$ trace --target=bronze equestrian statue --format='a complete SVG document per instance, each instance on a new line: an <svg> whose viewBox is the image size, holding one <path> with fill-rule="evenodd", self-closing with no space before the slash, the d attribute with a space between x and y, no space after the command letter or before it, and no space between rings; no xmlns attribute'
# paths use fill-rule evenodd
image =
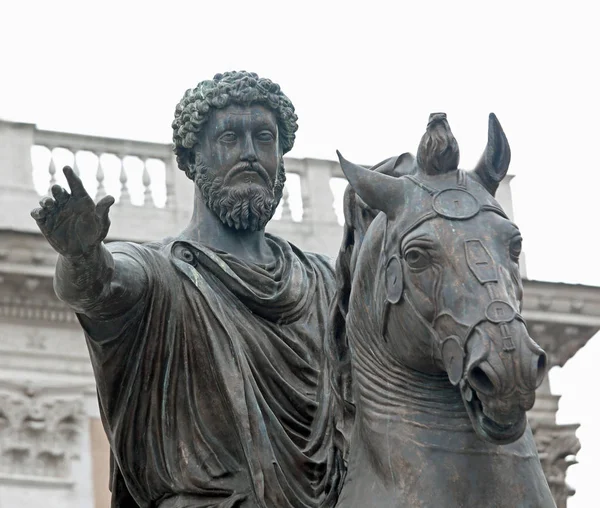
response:
<svg viewBox="0 0 600 508"><path fill-rule="evenodd" d="M351 186L345 194L345 233L337 264L338 291L331 318L324 398L322 417L340 435L349 436L348 470L337 506L341 508L446 508L469 507L520 508L550 508L555 506L538 457L525 412L533 406L536 391L546 372L546 355L530 337L520 312L523 293L518 263L521 246L521 233L493 197L509 166L510 148L497 118L490 114L488 144L482 159L473 171L458 170L459 150L444 113L432 113L415 159L407 153L371 171L338 157Z"/></svg>
<svg viewBox="0 0 600 508"><path fill-rule="evenodd" d="M381 507L554 507L525 418L545 369L545 355L529 337L519 312L522 293L517 265L521 238L492 196L508 165L509 147L495 118L491 118L490 147L474 174L458 170L458 149L443 115L433 115L415 161L408 155L388 160L372 172L341 160L353 189L347 193L345 236L336 277L329 261L264 232L282 196L285 174L283 157L293 146L298 121L293 106L277 84L246 71L219 74L187 91L176 109L172 136L178 165L195 184L194 212L188 226L176 236L140 245L127 242L104 243L110 224L108 213L115 200L109 195L95 204L72 169L64 169L71 192L57 185L32 213L43 234L59 255L54 286L59 297L73 308L84 330L96 379L101 416L111 447L112 508L284 508Z"/></svg>

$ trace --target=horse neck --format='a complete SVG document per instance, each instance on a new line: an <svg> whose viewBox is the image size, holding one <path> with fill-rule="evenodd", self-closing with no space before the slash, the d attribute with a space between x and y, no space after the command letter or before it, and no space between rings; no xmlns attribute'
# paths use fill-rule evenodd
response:
<svg viewBox="0 0 600 508"><path fill-rule="evenodd" d="M362 419L367 427L377 426L378 420L397 423L395 427L400 432L404 426L435 428L441 430L472 431L472 427L459 391L449 381L445 373L433 374L423 373L404 364L390 355L382 343L381 338L370 340L367 334L362 333L355 336L351 333L349 338L353 352L353 377L355 402L357 407L357 419Z"/></svg>
<svg viewBox="0 0 600 508"><path fill-rule="evenodd" d="M458 389L451 385L445 373L425 373L410 365L416 365L409 357L413 355L425 357L429 339L416 335L425 335L426 331L413 319L399 318L395 313L393 319L399 321L394 328L393 336L384 339L381 321L393 316L383 312L383 296L378 281L382 278L379 272L381 247L384 240L384 218L381 214L373 222L364 241L359 247L360 251L351 277L352 283L346 326L347 339L352 353L352 373L357 415L373 413L383 417L408 423L439 425L462 429L472 429L465 407Z"/></svg>
<svg viewBox="0 0 600 508"><path fill-rule="evenodd" d="M345 508L359 506L496 506L505 508L511 506L552 506L548 489L544 493L544 479L530 431L518 442L502 447L480 439L475 433L458 390L451 385L445 374L426 374L403 364L388 355L385 343L350 326L348 337L352 353L353 392L356 411L349 451L347 477L337 506ZM474 491L469 486L475 484L485 486ZM457 482L466 488L457 488ZM514 502L515 497L524 501ZM461 483L467 477L469 482Z"/></svg>

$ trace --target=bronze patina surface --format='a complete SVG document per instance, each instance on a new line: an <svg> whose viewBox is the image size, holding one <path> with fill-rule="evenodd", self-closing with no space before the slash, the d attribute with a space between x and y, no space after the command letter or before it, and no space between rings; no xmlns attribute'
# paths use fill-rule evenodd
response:
<svg viewBox="0 0 600 508"><path fill-rule="evenodd" d="M246 71L220 74L187 91L176 109L172 136L178 165L195 184L194 212L188 226L174 236L142 245L125 242L104 243L110 227L109 210L115 200L109 195L95 204L72 169L64 168L70 190L56 186L32 213L46 239L59 254L55 278L55 291L76 313L86 337L96 379L101 416L111 447L112 508L219 508L442 507L550 508L554 506L526 418L546 369L546 355L530 337L521 314L522 288L518 266L522 236L493 197L511 162L508 142L495 116L490 114L488 147L474 171L458 170L459 148L443 113L432 114L415 158L407 153L366 169L339 158L350 185L344 197L345 229L335 274L329 259L303 251L264 230L281 199L285 180L283 157L293 146L298 123L294 108L277 84Z"/></svg>
<svg viewBox="0 0 600 508"><path fill-rule="evenodd" d="M293 105L276 84L249 72L232 72L216 76L187 91L176 109L172 135L179 167L196 185L194 212L187 228L173 237L142 245L123 242L103 243L109 229L108 211L114 200L109 195L95 205L70 167L64 170L71 192L57 186L32 214L46 238L59 254L54 286L59 297L75 310L86 335L97 384L102 418L112 451L112 506L116 508L285 507L333 506L342 470L341 459L325 433L321 440L309 439L313 433L322 346L329 306L335 287L331 263L320 255L304 253L284 240L263 232L280 199L285 179L283 155L292 148L298 123Z"/></svg>
<svg viewBox="0 0 600 508"><path fill-rule="evenodd" d="M439 507L551 508L555 505L542 470L526 416L546 371L546 354L530 337L520 312L523 294L518 265L522 236L493 197L510 161L510 148L497 118L490 114L488 144L482 159L473 171L458 170L459 147L442 112L431 115L415 159L409 153L393 159L370 171L339 158L350 185L345 196L345 237L337 262L338 289L327 348L329 363L324 371L330 379L329 413L340 433L349 436L349 466L338 507Z"/></svg>

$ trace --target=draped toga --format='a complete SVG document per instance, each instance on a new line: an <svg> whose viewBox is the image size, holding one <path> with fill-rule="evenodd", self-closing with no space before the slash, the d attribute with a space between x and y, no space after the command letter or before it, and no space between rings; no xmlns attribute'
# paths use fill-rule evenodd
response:
<svg viewBox="0 0 600 508"><path fill-rule="evenodd" d="M226 253L183 240L140 245L118 241L107 245L115 258L128 257L141 265L146 277L144 293L135 306L100 319L77 314L85 332L96 379L101 417L111 445L111 484L113 508L172 508L230 507L309 508L332 505L340 478L340 460L327 431L315 436L319 372L329 304L335 291L334 272L327 258L304 253L282 239L266 235L275 260L267 265L250 264Z"/></svg>

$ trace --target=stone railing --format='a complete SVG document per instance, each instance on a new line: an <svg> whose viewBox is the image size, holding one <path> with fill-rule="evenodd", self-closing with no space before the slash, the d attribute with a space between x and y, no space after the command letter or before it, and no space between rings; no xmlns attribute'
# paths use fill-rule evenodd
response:
<svg viewBox="0 0 600 508"><path fill-rule="evenodd" d="M63 165L70 165L78 171L89 193L97 199L108 193L114 196L118 202L111 212L112 224L109 238L143 241L174 235L184 227L191 213L193 198L193 185L177 167L170 144L165 144L41 130L32 124L0 121L0 175L3 183L0 189L1 202L7 205L7 213L0 218L0 228L31 232L38 231L28 214L42 195L46 195L54 183L64 184ZM341 238L341 202L345 183L338 162L316 159L302 159L286 158L287 181L283 199L274 220L269 226L269 231L283 236L303 249L336 255ZM507 180L499 190L498 197L512 217L512 205L509 185Z"/></svg>
<svg viewBox="0 0 600 508"><path fill-rule="evenodd" d="M34 149L46 149L48 161L46 171L49 188L57 182L57 169L67 164L72 166L79 174L82 155L88 155L87 162L94 165L86 164L87 172L94 177L97 184L95 191L97 200L106 194L105 156L112 156L118 167L119 190L117 196L122 203L131 204L129 174L126 163L135 159L142 165L138 181L132 183L143 189L142 206L152 206L152 184L151 171L158 164L162 170L161 180L154 184L165 188L165 202L168 203L173 196L174 179L176 172L171 151L168 145L138 141L99 137L40 130L35 129L34 134ZM60 150L67 153L66 157L57 157L56 152Z"/></svg>
<svg viewBox="0 0 600 508"><path fill-rule="evenodd" d="M0 228L31 232L36 231L36 226L29 216L29 212L54 184L65 184L62 166L71 165L80 176L88 192L97 200L107 194L113 195L117 201L111 212L112 224L109 238L145 241L175 234L185 225L190 216L193 202L193 185L177 167L170 144L164 144L42 130L31 124L0 121L0 174L3 178L0 194L3 202L8 204L8 214L0 219ZM282 202L268 230L285 237L303 249L320 251L333 255L337 250L341 236L341 201L344 184L338 162L313 159L286 158L287 181Z"/></svg>

